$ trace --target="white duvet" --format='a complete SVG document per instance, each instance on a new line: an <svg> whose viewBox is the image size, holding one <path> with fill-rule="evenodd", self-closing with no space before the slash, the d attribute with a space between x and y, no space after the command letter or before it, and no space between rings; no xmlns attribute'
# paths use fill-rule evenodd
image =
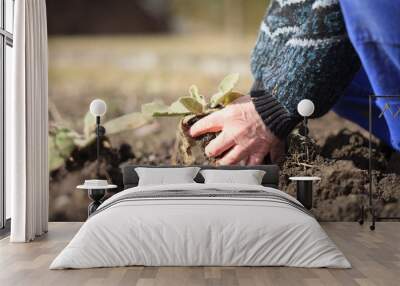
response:
<svg viewBox="0 0 400 286"><path fill-rule="evenodd" d="M195 197L147 198L128 200L121 199L137 192L174 190L206 192L210 189L220 191L236 191L245 190L262 191L274 196L300 204L293 198L278 190L255 185L207 184L181 184L175 185L137 187L126 190L113 196L101 205L98 212L86 222L68 245L51 264L50 269L108 267L135 265L158 266L279 266L349 268L351 265L313 217L293 206L274 199L266 200L262 198L230 197Z"/></svg>

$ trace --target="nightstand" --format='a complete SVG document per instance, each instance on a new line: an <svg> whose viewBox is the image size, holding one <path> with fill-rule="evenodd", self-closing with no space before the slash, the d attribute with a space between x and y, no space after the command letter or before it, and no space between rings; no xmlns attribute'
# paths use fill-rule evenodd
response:
<svg viewBox="0 0 400 286"><path fill-rule="evenodd" d="M297 200L303 204L305 208L309 209L309 211L312 207L313 187L313 182L315 181L319 181L322 179L319 177L300 176L298 177L292 177L288 178L292 181L295 181L297 184Z"/></svg>
<svg viewBox="0 0 400 286"><path fill-rule="evenodd" d="M102 201L102 200L105 196L107 190L117 188L117 186L115 185L110 184L105 180L85 180L85 184L77 186L77 189L82 189L87 190L89 198L93 201L88 205L88 217L97 210L97 208L101 205Z"/></svg>

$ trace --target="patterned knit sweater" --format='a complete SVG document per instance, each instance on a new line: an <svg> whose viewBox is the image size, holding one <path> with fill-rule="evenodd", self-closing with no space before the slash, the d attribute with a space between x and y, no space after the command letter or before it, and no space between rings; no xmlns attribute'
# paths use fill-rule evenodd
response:
<svg viewBox="0 0 400 286"><path fill-rule="evenodd" d="M297 105L301 100L306 98L312 100L315 105L315 112L313 118L321 116L331 109L360 67L359 60L347 36L338 0L272 0L266 15L262 23L256 45L252 54L251 65L253 76L255 80L251 93L256 109L269 129L280 138L285 138L302 119L297 111Z"/></svg>

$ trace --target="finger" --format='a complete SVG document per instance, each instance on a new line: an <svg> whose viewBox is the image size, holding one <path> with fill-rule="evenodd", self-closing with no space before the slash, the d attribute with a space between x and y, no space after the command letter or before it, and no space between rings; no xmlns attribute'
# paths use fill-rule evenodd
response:
<svg viewBox="0 0 400 286"><path fill-rule="evenodd" d="M221 154L235 145L235 143L234 139L230 136L228 136L226 132L222 131L219 135L208 144L205 149L205 152L208 157L215 157L221 155Z"/></svg>
<svg viewBox="0 0 400 286"><path fill-rule="evenodd" d="M217 162L219 166L220 165L233 165L238 163L245 158L246 158L247 154L247 150L241 146L239 145L235 145L224 157Z"/></svg>
<svg viewBox="0 0 400 286"><path fill-rule="evenodd" d="M222 119L220 114L219 111L210 114L196 122L190 129L189 132L190 136L195 137L196 137L203 134L213 132L218 132L222 130Z"/></svg>
<svg viewBox="0 0 400 286"><path fill-rule="evenodd" d="M264 155L257 153L256 154L252 154L248 159L246 165L252 166L253 165L260 165L262 162L265 156L266 155Z"/></svg>

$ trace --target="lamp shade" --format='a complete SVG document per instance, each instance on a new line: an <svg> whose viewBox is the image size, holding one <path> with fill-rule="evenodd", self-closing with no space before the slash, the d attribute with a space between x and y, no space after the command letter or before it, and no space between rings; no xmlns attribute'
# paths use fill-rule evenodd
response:
<svg viewBox="0 0 400 286"><path fill-rule="evenodd" d="M90 105L90 112L95 116L102 116L106 113L107 109L107 105L106 105L105 101L104 101L100 99L96 99L92 101Z"/></svg>
<svg viewBox="0 0 400 286"><path fill-rule="evenodd" d="M300 101L297 107L297 110L300 115L304 117L309 117L314 113L315 107L312 101L307 99L304 99Z"/></svg>

